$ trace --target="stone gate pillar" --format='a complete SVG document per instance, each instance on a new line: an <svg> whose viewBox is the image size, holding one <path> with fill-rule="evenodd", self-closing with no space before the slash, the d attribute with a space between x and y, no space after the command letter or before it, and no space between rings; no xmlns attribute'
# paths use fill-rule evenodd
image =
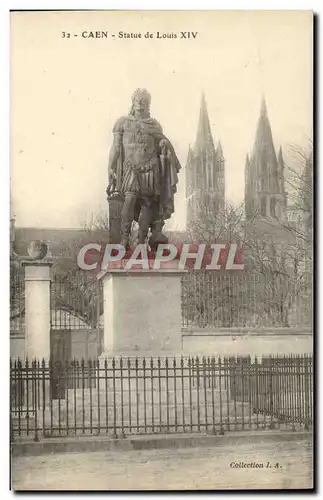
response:
<svg viewBox="0 0 323 500"><path fill-rule="evenodd" d="M30 257L22 260L22 264L25 269L25 356L29 359L35 358L49 360L50 356L50 321L51 317L50 308L50 269L53 262L51 258L46 258L47 246L40 242L32 242L28 250Z"/></svg>

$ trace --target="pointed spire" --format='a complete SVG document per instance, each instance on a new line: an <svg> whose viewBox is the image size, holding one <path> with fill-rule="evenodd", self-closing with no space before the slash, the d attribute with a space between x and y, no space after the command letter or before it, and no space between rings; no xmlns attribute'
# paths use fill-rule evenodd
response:
<svg viewBox="0 0 323 500"><path fill-rule="evenodd" d="M245 208L246 216L247 218L251 217L252 211L252 198L250 195L251 187L250 189L252 179L250 176L250 163L249 156L247 153L246 157L245 168Z"/></svg>
<svg viewBox="0 0 323 500"><path fill-rule="evenodd" d="M261 107L260 115L258 122L254 146L252 156L252 162L257 164L257 170L263 174L267 170L268 176L276 174L277 159L272 136L271 126L269 121L265 99L263 96Z"/></svg>
<svg viewBox="0 0 323 500"><path fill-rule="evenodd" d="M269 120L265 98L263 95L261 103L260 111L252 154L251 157L246 159L245 181L246 185L246 213L249 213L249 209L261 207L261 211L263 214L267 213L267 209L270 205L272 199L276 200L282 197L285 201L284 180L284 166L282 150L280 149L277 157L274 145L271 127ZM284 212L284 205L282 209Z"/></svg>
<svg viewBox="0 0 323 500"><path fill-rule="evenodd" d="M224 159L223 153L222 146L220 141L218 141L217 151L217 155L218 159Z"/></svg>
<svg viewBox="0 0 323 500"><path fill-rule="evenodd" d="M283 155L282 151L282 147L280 146L278 154L278 162L282 165L284 165Z"/></svg>
<svg viewBox="0 0 323 500"><path fill-rule="evenodd" d="M197 133L195 146L195 150L198 151L204 150L211 146L214 150L214 145L211 130L206 101L204 92L203 91L201 98L199 121Z"/></svg>
<svg viewBox="0 0 323 500"><path fill-rule="evenodd" d="M247 186L249 181L250 181L249 177L250 171L250 163L249 156L247 153L246 157L245 166L245 183L247 188Z"/></svg>
<svg viewBox="0 0 323 500"><path fill-rule="evenodd" d="M189 168L191 165L194 158L194 154L192 149L190 144L188 150L186 165L186 168Z"/></svg>
<svg viewBox="0 0 323 500"><path fill-rule="evenodd" d="M264 94L262 97L261 108L260 115L263 117L267 117L267 107L266 102Z"/></svg>
<svg viewBox="0 0 323 500"><path fill-rule="evenodd" d="M285 192L284 173L284 162L282 150L282 149L281 145L278 152L278 159L277 178L277 188L279 193L284 195L285 197Z"/></svg>
<svg viewBox="0 0 323 500"><path fill-rule="evenodd" d="M246 172L249 172L250 164L249 156L247 152L246 161Z"/></svg>

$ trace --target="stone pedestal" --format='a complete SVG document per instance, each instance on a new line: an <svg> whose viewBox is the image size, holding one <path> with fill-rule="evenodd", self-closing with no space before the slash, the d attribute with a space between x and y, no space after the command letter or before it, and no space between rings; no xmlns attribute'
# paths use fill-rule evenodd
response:
<svg viewBox="0 0 323 500"><path fill-rule="evenodd" d="M35 357L41 359L49 360L50 354L50 268L53 263L49 260L32 260L21 263L25 268L25 355L30 360Z"/></svg>
<svg viewBox="0 0 323 500"><path fill-rule="evenodd" d="M104 356L118 355L133 356L138 355L142 356L169 355L180 353L181 349L181 278L185 271L180 271L176 270L134 270L130 271L110 270L102 277L104 284Z"/></svg>

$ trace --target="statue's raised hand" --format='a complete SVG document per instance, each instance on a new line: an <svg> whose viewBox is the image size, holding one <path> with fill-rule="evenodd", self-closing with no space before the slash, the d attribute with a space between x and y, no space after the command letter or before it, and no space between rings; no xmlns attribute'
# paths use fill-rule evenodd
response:
<svg viewBox="0 0 323 500"><path fill-rule="evenodd" d="M169 141L167 139L163 138L160 142L159 145L161 152L162 155L167 156L167 154L169 146Z"/></svg>

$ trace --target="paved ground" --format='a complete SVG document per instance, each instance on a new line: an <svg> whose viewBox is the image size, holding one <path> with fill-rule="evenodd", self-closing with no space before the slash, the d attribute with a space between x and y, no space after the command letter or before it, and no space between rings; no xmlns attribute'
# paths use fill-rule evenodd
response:
<svg viewBox="0 0 323 500"><path fill-rule="evenodd" d="M288 488L312 488L312 445L307 441L297 441L291 442L246 444L232 448L232 446L190 448L182 449L77 453L70 453L29 457L15 457L12 461L12 485L15 490L144 490L165 489L163 490L192 489ZM242 463L252 463L263 464L264 468L241 468ZM272 468L265 467L269 461ZM232 464L240 464L239 468Z"/></svg>

